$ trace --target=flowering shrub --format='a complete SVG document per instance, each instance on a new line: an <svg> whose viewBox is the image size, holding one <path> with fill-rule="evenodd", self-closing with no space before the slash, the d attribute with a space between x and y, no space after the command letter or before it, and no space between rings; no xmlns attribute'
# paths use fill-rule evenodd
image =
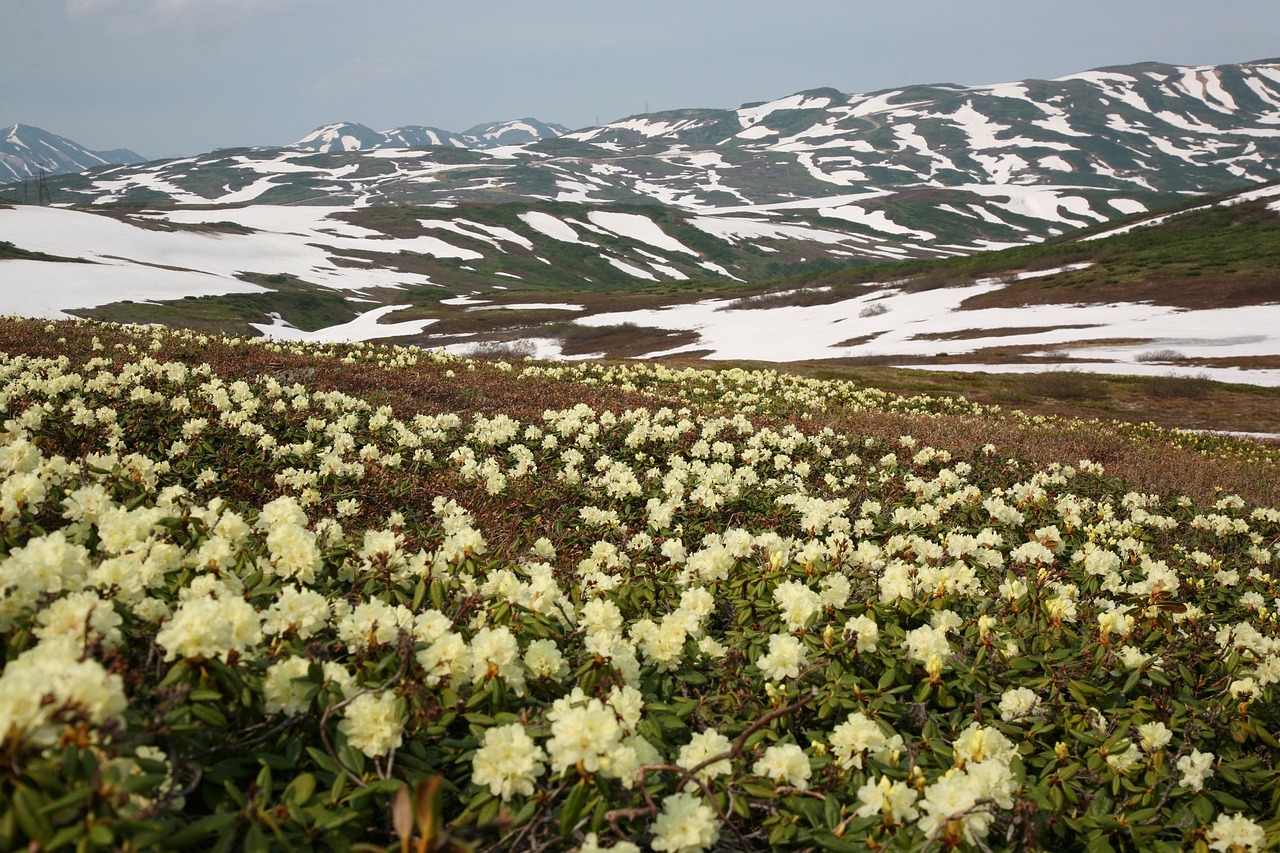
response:
<svg viewBox="0 0 1280 853"><path fill-rule="evenodd" d="M1256 850L1280 839L1277 714L1280 512L1227 494L1210 503L1132 491L1094 461L1038 466L976 445L969 453L823 428L805 430L765 413L777 393L790 405L950 411L963 403L824 396L806 384L743 372L669 407L549 407L536 419L505 414L399 413L395 404L265 375L222 375L197 359L158 360L136 330L108 341L77 359L0 355L0 846L267 849L409 844L687 851L791 845L836 849L1004 848ZM640 385L658 369L525 366L524 372L577 370L576 380ZM386 360L410 372L426 354L357 347L340 358ZM447 368L464 375L476 365L454 359Z"/></svg>

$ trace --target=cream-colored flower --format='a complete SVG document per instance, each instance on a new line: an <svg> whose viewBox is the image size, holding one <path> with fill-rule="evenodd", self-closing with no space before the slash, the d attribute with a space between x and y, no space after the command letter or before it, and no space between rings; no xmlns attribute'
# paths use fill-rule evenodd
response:
<svg viewBox="0 0 1280 853"><path fill-rule="evenodd" d="M1230 853L1245 853L1262 850L1266 844L1265 831L1263 827L1241 814L1220 814L1207 831L1207 838L1210 849Z"/></svg>
<svg viewBox="0 0 1280 853"><path fill-rule="evenodd" d="M1005 691L1001 697L999 705L1002 721L1011 722L1022 720L1037 714L1041 701L1039 696L1032 690L1020 687Z"/></svg>
<svg viewBox="0 0 1280 853"><path fill-rule="evenodd" d="M309 695L312 685L300 679L305 679L309 671L310 663L305 657L292 656L269 666L263 681L263 689L265 709L269 713L281 713L287 716L296 716L306 711L310 704Z"/></svg>
<svg viewBox="0 0 1280 853"><path fill-rule="evenodd" d="M782 681L787 678L796 678L799 674L800 668L807 663L807 655L804 647L799 639L789 634L774 634L769 637L769 651L757 660L757 665L769 681Z"/></svg>
<svg viewBox="0 0 1280 853"><path fill-rule="evenodd" d="M857 791L858 800L863 804L854 812L859 817L866 818L881 815L886 823L892 825L902 825L917 818L920 814L914 805L919 794L905 782L896 782L887 777L881 777L878 781L873 777L868 779Z"/></svg>
<svg viewBox="0 0 1280 853"><path fill-rule="evenodd" d="M173 616L156 634L156 642L166 650L165 661L171 661L180 656L184 658L216 658L226 661L233 652L243 657L262 642L263 637L259 615L249 603L237 596L224 594L220 599L207 596L193 597L183 601Z"/></svg>
<svg viewBox="0 0 1280 853"><path fill-rule="evenodd" d="M714 727L694 734L689 743L681 747L675 765L690 771L707 759L730 751L731 743L727 737L721 734ZM714 762L698 770L695 774L698 779L705 781L730 773L732 769L731 761L726 758ZM691 791L696 790L697 784L690 782L685 789Z"/></svg>
<svg viewBox="0 0 1280 853"><path fill-rule="evenodd" d="M719 835L719 824L714 810L700 798L692 794L681 792L664 797L661 812L652 826L654 837L651 846L653 850L671 853L700 853L717 842Z"/></svg>
<svg viewBox="0 0 1280 853"><path fill-rule="evenodd" d="M492 794L506 801L516 794L528 796L534 792L534 782L545 770L546 753L530 738L522 725L518 722L486 729L483 740L472 761L472 779L477 785L488 786Z"/></svg>
<svg viewBox="0 0 1280 853"><path fill-rule="evenodd" d="M1212 752L1204 753L1194 749L1190 754L1181 756L1178 760L1177 767L1181 774L1179 785L1195 791L1202 791L1205 780L1214 776L1213 764L1215 757Z"/></svg>
<svg viewBox="0 0 1280 853"><path fill-rule="evenodd" d="M757 775L770 778L778 782L787 784L802 790L807 789L812 770L808 757L797 744L777 744L767 748L763 756L753 765L752 772Z"/></svg>
<svg viewBox="0 0 1280 853"><path fill-rule="evenodd" d="M378 693L368 693L357 696L343 710L343 719L339 724L339 730L345 735L352 746L372 758L380 757L401 746L406 718L404 710L394 694L388 691Z"/></svg>

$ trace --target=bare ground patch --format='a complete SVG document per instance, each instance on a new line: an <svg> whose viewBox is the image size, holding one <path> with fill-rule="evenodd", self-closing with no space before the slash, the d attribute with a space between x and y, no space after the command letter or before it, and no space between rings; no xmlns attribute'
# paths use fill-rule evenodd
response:
<svg viewBox="0 0 1280 853"><path fill-rule="evenodd" d="M625 324L614 326L597 327L573 325L559 331L558 336L562 341L562 354L567 355L583 355L602 353L609 358L633 358L659 351L667 350L695 343L701 338L697 332L686 330L674 330Z"/></svg>
<svg viewBox="0 0 1280 853"><path fill-rule="evenodd" d="M1014 337L1039 334L1066 329L1078 329L1097 328L1099 324L1073 324L1069 325L1030 327L1003 327L992 329L975 328L950 332L926 333L914 335L911 340L936 340L941 341L979 339L989 337Z"/></svg>
<svg viewBox="0 0 1280 853"><path fill-rule="evenodd" d="M1280 354L1270 355L1207 358L1203 357L1184 358L1177 360L1176 363L1182 365L1208 367L1234 367L1242 369L1275 369L1280 368Z"/></svg>
<svg viewBox="0 0 1280 853"><path fill-rule="evenodd" d="M835 347L853 347L863 345L872 342L883 334L883 332L878 332L851 338L839 342L833 345Z"/></svg>
<svg viewBox="0 0 1280 853"><path fill-rule="evenodd" d="M1155 305L1193 309L1242 307L1280 302L1280 280L1249 277L1221 276L1163 276L1137 280L1107 281L1095 267L1040 279L1032 279L1008 284L1004 287L968 298L960 304L959 310L973 310L1059 304L1149 303Z"/></svg>

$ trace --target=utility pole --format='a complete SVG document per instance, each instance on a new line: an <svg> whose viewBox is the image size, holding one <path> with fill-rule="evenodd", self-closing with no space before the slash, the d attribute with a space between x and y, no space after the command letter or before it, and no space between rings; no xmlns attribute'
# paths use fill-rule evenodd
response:
<svg viewBox="0 0 1280 853"><path fill-rule="evenodd" d="M42 167L39 167L38 180L38 204L42 206L47 206L51 204L51 196L46 177Z"/></svg>

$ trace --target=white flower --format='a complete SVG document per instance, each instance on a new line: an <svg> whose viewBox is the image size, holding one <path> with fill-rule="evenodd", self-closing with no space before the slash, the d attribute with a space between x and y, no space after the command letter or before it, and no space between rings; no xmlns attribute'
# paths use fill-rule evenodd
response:
<svg viewBox="0 0 1280 853"><path fill-rule="evenodd" d="M10 735L42 745L53 745L61 728L54 723L65 710L73 713L68 722L78 716L95 725L120 718L128 704L120 675L110 673L94 659L81 660L83 645L69 638L56 638L43 641L18 655L0 674L0 744Z"/></svg>
<svg viewBox="0 0 1280 853"><path fill-rule="evenodd" d="M843 608L847 603L852 591L851 583L844 574L831 574L820 581L822 606L831 607L838 610Z"/></svg>
<svg viewBox="0 0 1280 853"><path fill-rule="evenodd" d="M952 744L957 766L969 763L975 763L993 760L1008 764L1017 750L1011 741L994 727L984 727L973 721L956 739Z"/></svg>
<svg viewBox="0 0 1280 853"><path fill-rule="evenodd" d="M1208 828L1208 838L1210 849L1230 853L1246 853L1263 849L1266 839L1263 827L1241 814L1219 814L1213 825Z"/></svg>
<svg viewBox="0 0 1280 853"><path fill-rule="evenodd" d="M1142 764L1143 758L1142 753L1132 741L1126 741L1127 745L1123 751L1109 753L1105 758L1106 763L1120 775L1127 775Z"/></svg>
<svg viewBox="0 0 1280 853"><path fill-rule="evenodd" d="M812 772L810 763L802 748L795 744L779 744L768 747L763 755L753 766L752 771L755 775L767 777L779 782L785 783L802 790L806 789Z"/></svg>
<svg viewBox="0 0 1280 853"><path fill-rule="evenodd" d="M305 679L309 671L310 663L305 657L292 656L270 666L265 674L263 685L265 708L268 713L282 713L287 716L296 716L306 711L310 703L308 694L312 685L301 679Z"/></svg>
<svg viewBox="0 0 1280 853"><path fill-rule="evenodd" d="M917 825L927 838L937 841L945 841L944 846L956 846L961 840L973 844L986 836L994 817L989 808L978 803L986 794L986 786L979 780L972 778L965 772L953 769L925 789L924 797L919 804L923 813Z"/></svg>
<svg viewBox="0 0 1280 853"><path fill-rule="evenodd" d="M612 853L641 853L641 847L629 841L618 841L614 845L606 847L600 845L598 833L592 832L587 834L582 845L576 853L604 853L608 851Z"/></svg>
<svg viewBox="0 0 1280 853"><path fill-rule="evenodd" d="M434 640L428 647L417 654L416 659L423 668L426 674L425 682L427 686L434 687L447 678L456 683L468 679L471 669L471 653L462 635L447 631Z"/></svg>
<svg viewBox="0 0 1280 853"><path fill-rule="evenodd" d="M870 754L881 760L892 759L893 753L904 748L904 743L900 735L895 734L887 737L876 723L861 712L851 712L846 721L834 727L829 740L833 753L833 757L843 769L863 769L863 754Z"/></svg>
<svg viewBox="0 0 1280 853"><path fill-rule="evenodd" d="M521 724L517 722L486 729L482 744L476 752L472 764L472 779L477 785L488 786L492 794L506 801L514 794L531 795L534 790L534 780L544 772L545 752L530 738Z"/></svg>
<svg viewBox="0 0 1280 853"><path fill-rule="evenodd" d="M558 702L555 707L555 718L551 726L552 738L547 747L549 753L552 770L558 773L581 762L586 772L594 772L600 769L602 757L608 754L621 740L624 732L613 709L606 706L597 699L592 698L584 705L564 707Z"/></svg>
<svg viewBox="0 0 1280 853"><path fill-rule="evenodd" d="M183 601L173 616L156 634L156 642L166 650L165 661L171 661L180 656L186 658L218 658L226 661L233 652L243 656L262 642L263 635L258 614L249 603L238 597L230 595L219 598L200 596Z"/></svg>
<svg viewBox="0 0 1280 853"><path fill-rule="evenodd" d="M952 650L944 632L931 626L921 626L907 633L904 643L909 659L923 664L931 679L936 679L941 671L946 660L950 657Z"/></svg>
<svg viewBox="0 0 1280 853"><path fill-rule="evenodd" d="M525 652L524 657L525 664L535 677L561 678L569 674L569 666L553 639L540 639L531 642Z"/></svg>
<svg viewBox="0 0 1280 853"><path fill-rule="evenodd" d="M350 745L372 758L384 755L401 745L406 717L393 692L385 691L377 694L360 694L344 708L344 718L339 724L339 729L347 738Z"/></svg>
<svg viewBox="0 0 1280 853"><path fill-rule="evenodd" d="M691 770L710 757L730 751L731 743L727 737L717 732L716 728L709 728L703 732L695 733L688 744L681 747L675 764L686 770ZM731 772L732 764L727 758L711 763L695 772L697 778L706 781ZM693 791L698 787L691 781L685 790Z"/></svg>
<svg viewBox="0 0 1280 853"><path fill-rule="evenodd" d="M500 678L518 694L523 695L525 687L524 673L519 664L519 648L517 639L506 626L501 626L494 628L485 627L477 631L470 644L473 683L477 684L488 678Z"/></svg>
<svg viewBox="0 0 1280 853"><path fill-rule="evenodd" d="M307 585L314 581L316 574L322 566L322 559L315 534L304 527L291 524L281 524L271 527L266 539L270 560L264 569Z"/></svg>
<svg viewBox="0 0 1280 853"><path fill-rule="evenodd" d="M718 820L713 809L698 797L688 793L680 792L663 798L663 808L652 827L654 839L651 845L653 850L674 853L700 853L717 842L719 835Z"/></svg>
<svg viewBox="0 0 1280 853"><path fill-rule="evenodd" d="M330 613L328 598L318 592L288 585L280 591L275 602L263 616L263 631L267 634L283 634L292 630L299 639L307 639L323 629L329 623Z"/></svg>
<svg viewBox="0 0 1280 853"><path fill-rule="evenodd" d="M797 581L785 581L775 588L772 596L790 630L795 631L803 628L808 619L819 610L821 603L820 596L806 585Z"/></svg>
<svg viewBox="0 0 1280 853"><path fill-rule="evenodd" d="M105 647L112 648L120 644L122 637L119 627L123 621L115 611L110 601L103 601L95 591L82 591L72 593L54 601L37 615L36 620L39 626L34 633L38 637L44 640L66 635L83 645L100 637Z"/></svg>
<svg viewBox="0 0 1280 853"><path fill-rule="evenodd" d="M914 806L918 796L917 792L904 782L896 782L887 777L882 777L877 781L870 777L857 792L858 799L862 804L854 813L859 817L866 818L881 815L888 824L904 824L917 818L920 814Z"/></svg>
<svg viewBox="0 0 1280 853"><path fill-rule="evenodd" d="M1123 666L1127 669L1139 669L1152 659L1152 655L1146 654L1142 652L1136 647L1129 645L1125 645L1120 647L1117 651Z"/></svg>
<svg viewBox="0 0 1280 853"><path fill-rule="evenodd" d="M1013 722L1036 714L1041 701L1039 696L1032 690L1020 687L1005 691L1002 695L999 703L1002 721Z"/></svg>
<svg viewBox="0 0 1280 853"><path fill-rule="evenodd" d="M781 681L787 678L797 678L801 667L807 663L807 656L803 645L800 640L789 634L774 634L769 637L769 651L757 660L757 666L770 681Z"/></svg>
<svg viewBox="0 0 1280 853"><path fill-rule="evenodd" d="M854 641L856 653L876 651L879 632L876 622L871 618L865 615L860 615L847 620L843 630L843 637L846 643Z"/></svg>
<svg viewBox="0 0 1280 853"><path fill-rule="evenodd" d="M1143 750L1150 754L1162 749L1171 741L1173 734L1162 722L1151 722L1139 726L1140 744Z"/></svg>
<svg viewBox="0 0 1280 853"><path fill-rule="evenodd" d="M1215 757L1213 753L1203 753L1194 749L1191 754L1182 756L1178 759L1177 767L1182 775L1178 784L1198 792L1203 789L1204 781L1213 775L1213 762Z"/></svg>

